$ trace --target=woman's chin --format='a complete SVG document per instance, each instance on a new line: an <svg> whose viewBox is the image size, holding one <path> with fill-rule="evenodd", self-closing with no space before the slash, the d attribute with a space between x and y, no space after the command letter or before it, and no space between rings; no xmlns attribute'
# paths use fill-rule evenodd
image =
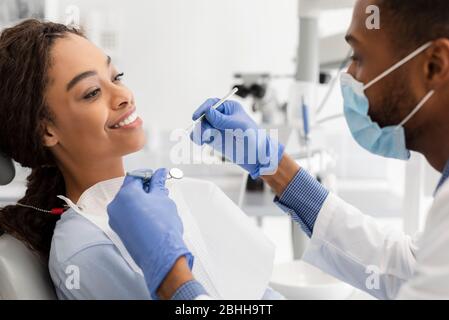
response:
<svg viewBox="0 0 449 320"><path fill-rule="evenodd" d="M145 146L146 142L146 137L143 130L138 134L132 136L134 137L129 137L124 141L123 142L121 148L120 148L123 152L123 156L141 151Z"/></svg>

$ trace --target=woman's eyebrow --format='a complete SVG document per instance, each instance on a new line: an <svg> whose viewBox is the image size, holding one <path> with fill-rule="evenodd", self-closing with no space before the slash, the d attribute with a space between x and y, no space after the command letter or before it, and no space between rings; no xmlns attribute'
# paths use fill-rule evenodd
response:
<svg viewBox="0 0 449 320"><path fill-rule="evenodd" d="M68 91L74 87L77 83L86 78L89 77L97 75L97 72L95 71L86 71L74 77L67 85L66 90Z"/></svg>
<svg viewBox="0 0 449 320"><path fill-rule="evenodd" d="M77 83L86 78L89 77L97 75L97 73L98 72L90 70L92 71L87 71L80 74L76 76L68 83L66 87L66 91L68 91L72 89ZM108 67L111 63L111 57L107 55L107 59L106 63Z"/></svg>

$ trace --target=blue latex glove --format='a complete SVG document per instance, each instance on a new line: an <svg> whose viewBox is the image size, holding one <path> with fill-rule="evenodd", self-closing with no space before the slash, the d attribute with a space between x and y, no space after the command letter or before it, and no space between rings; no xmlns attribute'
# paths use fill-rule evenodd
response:
<svg viewBox="0 0 449 320"><path fill-rule="evenodd" d="M215 110L211 108L220 99L209 99L195 111L192 118L195 122L201 115L205 114L205 119L201 120L201 125L196 126L190 136L195 143L200 145L207 144L223 154L227 159L239 165L250 174L253 179L275 172L283 155L284 150L284 146L276 141L272 141L265 130L260 130L257 125L249 116L238 102L232 101L227 101Z"/></svg>
<svg viewBox="0 0 449 320"><path fill-rule="evenodd" d="M119 192L107 208L110 226L118 235L134 260L142 270L150 293L153 299L158 299L156 292L164 279L180 257L186 256L191 270L193 265L193 257L187 248L183 240L183 224L177 213L177 206L168 196L168 189L164 186L167 175L167 169L159 169L153 175L150 181L145 183L139 178L127 176Z"/></svg>

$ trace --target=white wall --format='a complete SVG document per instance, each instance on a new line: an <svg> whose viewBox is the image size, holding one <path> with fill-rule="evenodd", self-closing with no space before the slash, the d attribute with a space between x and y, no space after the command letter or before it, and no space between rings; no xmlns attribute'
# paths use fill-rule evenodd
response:
<svg viewBox="0 0 449 320"><path fill-rule="evenodd" d="M134 92L137 98L139 111L144 118L147 127L159 127L168 129L188 126L193 110L209 96L222 96L233 83L233 73L237 71L263 71L283 73L292 73L294 69L294 60L297 42L297 0L151 0L147 1L135 0L128 1L110 0L57 0L61 20L67 5L76 4L81 10L81 21L89 21L89 17L99 12L105 15L113 15L121 30L122 48L122 55L119 66L124 70L126 83Z"/></svg>

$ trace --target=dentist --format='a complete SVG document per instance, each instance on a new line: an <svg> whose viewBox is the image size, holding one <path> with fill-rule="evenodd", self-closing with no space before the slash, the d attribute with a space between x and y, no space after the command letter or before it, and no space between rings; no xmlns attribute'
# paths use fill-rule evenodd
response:
<svg viewBox="0 0 449 320"><path fill-rule="evenodd" d="M345 119L355 140L365 149L380 156L404 160L410 159L410 150L420 152L442 176L436 189L434 203L428 214L425 230L419 237L413 238L401 232L387 232L372 219L327 190L284 152L283 147L260 133L257 126L237 102L227 102L216 110L210 108L217 100L209 100L194 113L193 120L205 113L207 121L203 121L201 139L192 138L198 144L209 144L248 171L253 178L262 177L273 189L277 195L274 201L298 223L311 240L303 259L326 272L380 299L449 299L449 184L446 180L449 176L449 4L446 0L358 0L346 39L354 51L350 68L341 77ZM182 240L182 227L174 204L168 196L164 184L165 175L161 174L152 178L150 192L145 191L140 180L128 177L119 193L109 207L110 224L121 238L135 260L144 271L149 290L158 294L160 298L200 299L208 296L201 285L194 280L190 271L192 259ZM263 148L273 161L268 164L237 161L218 139L206 138L211 128L225 134L226 130L251 130L255 133L245 145L242 139L235 138L232 142L237 149ZM375 4L381 9L382 29L366 29L366 7ZM367 285L368 270L375 270L378 277L376 285Z"/></svg>

